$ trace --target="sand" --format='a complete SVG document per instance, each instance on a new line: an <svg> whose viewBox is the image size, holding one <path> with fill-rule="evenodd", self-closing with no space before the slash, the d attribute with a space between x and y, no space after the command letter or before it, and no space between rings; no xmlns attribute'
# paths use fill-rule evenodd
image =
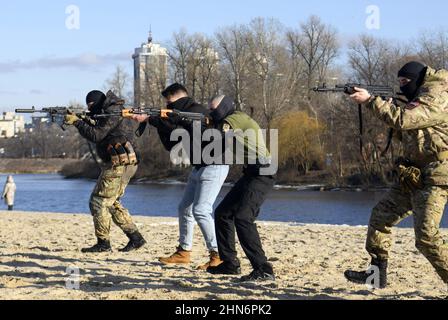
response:
<svg viewBox="0 0 448 320"><path fill-rule="evenodd" d="M181 300L276 299L321 299L439 299L447 296L447 287L438 277L431 266L414 247L413 229L396 229L395 242L390 263L390 288L383 290L369 290L366 286L351 284L344 279L343 272L347 267L364 268L370 260L363 249L366 231L366 227L349 227L260 222L259 226L265 250L276 271L278 278L276 283L256 284L237 284L234 277L214 276L195 270L196 266L207 261L207 253L197 227L192 265L165 267L158 263L158 257L172 253L177 244L177 219L144 217L134 217L149 244L139 252L124 254L117 250L126 244L127 239L115 225L111 235L114 252L97 255L84 255L79 249L95 242L91 216L84 214L14 213L0 212L0 299L64 300L69 299ZM244 275L252 270L239 247ZM69 278L68 272L79 270L79 278Z"/></svg>

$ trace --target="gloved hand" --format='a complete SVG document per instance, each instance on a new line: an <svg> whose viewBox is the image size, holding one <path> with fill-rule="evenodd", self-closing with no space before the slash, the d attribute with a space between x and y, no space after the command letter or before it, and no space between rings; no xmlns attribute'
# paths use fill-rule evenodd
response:
<svg viewBox="0 0 448 320"><path fill-rule="evenodd" d="M71 112L67 112L69 113L64 117L64 124L67 125L73 125L77 122L81 120L77 115Z"/></svg>
<svg viewBox="0 0 448 320"><path fill-rule="evenodd" d="M399 181L403 191L408 192L414 192L418 189L422 189L423 185L420 169L410 166L411 167L406 167L402 165L400 165L398 169L399 171Z"/></svg>

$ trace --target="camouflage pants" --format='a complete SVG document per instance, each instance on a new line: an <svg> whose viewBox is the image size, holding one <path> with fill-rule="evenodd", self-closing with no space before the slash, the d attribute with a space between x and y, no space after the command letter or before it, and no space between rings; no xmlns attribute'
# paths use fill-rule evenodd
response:
<svg viewBox="0 0 448 320"><path fill-rule="evenodd" d="M402 192L399 187L393 188L386 196L373 210L369 224L366 248L369 253L372 257L387 260L389 256L389 251L392 245L392 236L391 238L392 227L398 224L407 217L413 214L416 243L418 250L428 259L444 282L448 284L448 245L444 243L439 228L448 196L448 187L427 186L411 194Z"/></svg>
<svg viewBox="0 0 448 320"><path fill-rule="evenodd" d="M110 236L110 230L111 220L127 234L133 233L137 231L137 227L133 222L128 210L124 208L120 202L120 198L124 195L125 190L131 179L135 174L137 170L137 166L119 166L114 168L108 167L104 167L98 180L90 199L89 206L94 219L95 233L98 239L109 240Z"/></svg>

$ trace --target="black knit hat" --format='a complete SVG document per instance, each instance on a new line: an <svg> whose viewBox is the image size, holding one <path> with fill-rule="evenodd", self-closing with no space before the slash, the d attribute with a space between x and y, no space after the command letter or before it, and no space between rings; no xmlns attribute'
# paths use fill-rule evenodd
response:
<svg viewBox="0 0 448 320"><path fill-rule="evenodd" d="M187 94L188 94L188 92L186 88L182 85L178 83L174 83L168 87L162 92L162 96L166 98L171 95L174 95L179 92L183 92Z"/></svg>
<svg viewBox="0 0 448 320"><path fill-rule="evenodd" d="M103 102L106 100L106 95L102 92L98 90L94 90L90 92L89 92L86 97L86 104L88 105L93 102L95 104Z"/></svg>
<svg viewBox="0 0 448 320"><path fill-rule="evenodd" d="M407 78L411 80L416 80L420 79L422 74L426 67L425 65L419 62L413 61L412 61L403 66L398 73L398 77L403 77Z"/></svg>
<svg viewBox="0 0 448 320"><path fill-rule="evenodd" d="M101 113L101 111L107 98L105 94L102 92L98 90L94 90L90 92L89 92L86 97L86 104L89 106L89 104L93 103L93 105L89 107L90 114L97 114Z"/></svg>

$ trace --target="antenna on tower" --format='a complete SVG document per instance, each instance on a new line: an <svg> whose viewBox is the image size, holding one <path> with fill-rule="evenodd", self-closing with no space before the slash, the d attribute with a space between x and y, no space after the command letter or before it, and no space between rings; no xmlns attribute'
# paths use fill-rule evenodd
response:
<svg viewBox="0 0 448 320"><path fill-rule="evenodd" d="M151 44L153 40L152 33L152 26L150 25L149 35L148 40L148 44Z"/></svg>

